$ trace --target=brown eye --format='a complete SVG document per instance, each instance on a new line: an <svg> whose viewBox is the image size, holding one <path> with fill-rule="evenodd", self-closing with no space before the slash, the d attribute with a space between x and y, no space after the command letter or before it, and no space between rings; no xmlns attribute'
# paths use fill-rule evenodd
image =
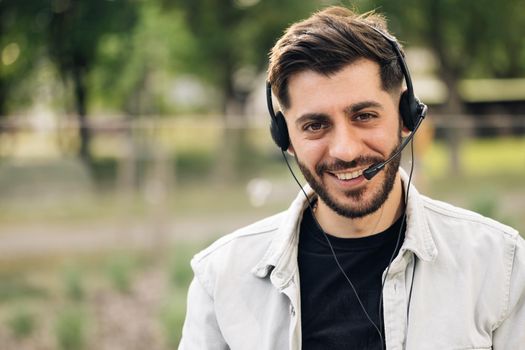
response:
<svg viewBox="0 0 525 350"><path fill-rule="evenodd" d="M354 120L359 121L368 121L376 117L374 115L370 113L362 113L357 115L354 118Z"/></svg>
<svg viewBox="0 0 525 350"><path fill-rule="evenodd" d="M313 123L306 125L305 130L312 131L318 131L322 129L323 129L323 124L319 122L315 122L317 123Z"/></svg>

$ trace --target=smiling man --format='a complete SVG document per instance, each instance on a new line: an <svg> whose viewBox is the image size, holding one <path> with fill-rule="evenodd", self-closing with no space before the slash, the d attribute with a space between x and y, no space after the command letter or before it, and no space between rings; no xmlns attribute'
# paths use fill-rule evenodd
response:
<svg viewBox="0 0 525 350"><path fill-rule="evenodd" d="M195 275L189 290L187 313L179 349L259 349L264 350L297 349L412 349L525 349L525 243L515 230L472 212L430 199L418 193L407 174L400 167L400 153L416 132L426 113L426 106L416 99L399 43L386 31L383 18L375 14L358 15L342 7L331 7L291 26L271 50L268 78L268 98L273 138L282 151L293 155L308 183L301 191L288 210L227 235L194 257L192 265ZM271 102L272 90L278 100L281 111L276 113Z"/></svg>

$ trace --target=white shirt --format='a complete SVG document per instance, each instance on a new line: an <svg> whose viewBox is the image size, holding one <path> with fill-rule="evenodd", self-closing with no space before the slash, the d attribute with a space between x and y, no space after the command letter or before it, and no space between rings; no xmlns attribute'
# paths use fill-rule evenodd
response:
<svg viewBox="0 0 525 350"><path fill-rule="evenodd" d="M472 212L430 199L420 194L411 186L407 208L407 227L403 244L388 273L383 291L385 339L388 350L444 350L477 349L514 350L525 349L525 243L516 230ZM179 350L262 350L301 349L300 287L297 258L299 230L303 212L307 204L301 191L288 210L227 235L194 257L191 263L195 276L189 289L187 313ZM409 295L412 279L414 278L409 309ZM407 181L406 174L401 170L403 183ZM414 258L418 262L414 271Z"/></svg>

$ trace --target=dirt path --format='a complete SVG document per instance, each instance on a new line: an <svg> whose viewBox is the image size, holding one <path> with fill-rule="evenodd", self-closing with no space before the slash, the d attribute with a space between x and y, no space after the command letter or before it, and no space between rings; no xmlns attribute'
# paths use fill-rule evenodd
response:
<svg viewBox="0 0 525 350"><path fill-rule="evenodd" d="M64 254L71 253L78 254L89 253L123 247L136 248L147 248L155 245L178 242L207 242L238 228L260 219L262 215L250 214L208 217L204 220L196 218L178 218L162 223L154 223L143 220L135 220L89 224L82 223L74 224L36 224L32 223L7 226L0 226L0 260L30 258L55 254Z"/></svg>

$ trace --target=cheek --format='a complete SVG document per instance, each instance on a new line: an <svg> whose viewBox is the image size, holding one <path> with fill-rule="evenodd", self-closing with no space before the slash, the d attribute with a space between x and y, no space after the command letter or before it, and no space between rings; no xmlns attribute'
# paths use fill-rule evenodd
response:
<svg viewBox="0 0 525 350"><path fill-rule="evenodd" d="M382 128L377 130L364 141L368 148L384 156L388 156L391 152L394 147L398 144L399 138L399 129L397 124L391 126L387 128Z"/></svg>
<svg viewBox="0 0 525 350"><path fill-rule="evenodd" d="M363 140L363 143L367 146L365 147L369 149L376 153L382 154L384 149L386 148L389 143L389 139L384 137L387 136L388 138L387 133L386 133L382 131L376 131Z"/></svg>
<svg viewBox="0 0 525 350"><path fill-rule="evenodd" d="M326 155L326 147L324 142L318 140L314 142L310 140L296 140L293 144L294 152L297 158L305 165L312 168L322 160Z"/></svg>

